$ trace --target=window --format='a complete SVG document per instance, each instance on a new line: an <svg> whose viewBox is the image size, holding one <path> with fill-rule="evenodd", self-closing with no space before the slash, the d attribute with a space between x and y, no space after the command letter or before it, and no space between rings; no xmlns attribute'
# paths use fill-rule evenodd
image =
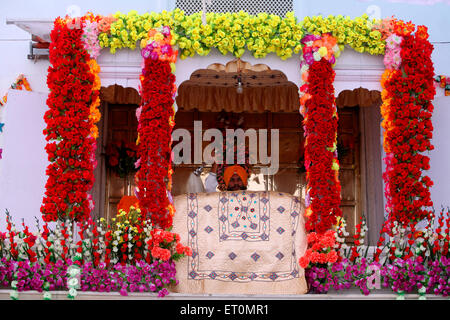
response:
<svg viewBox="0 0 450 320"><path fill-rule="evenodd" d="M265 12L269 14L280 15L278 16L284 17L287 12L293 11L293 0L212 0L210 5L206 5L206 12L235 12L244 11L254 15ZM184 11L187 16L197 12L202 11L202 0L176 0L176 7Z"/></svg>

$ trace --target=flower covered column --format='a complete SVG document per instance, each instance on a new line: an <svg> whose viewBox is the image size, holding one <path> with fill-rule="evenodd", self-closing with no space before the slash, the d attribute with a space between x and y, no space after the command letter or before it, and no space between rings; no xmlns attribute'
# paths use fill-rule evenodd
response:
<svg viewBox="0 0 450 320"><path fill-rule="evenodd" d="M337 134L338 120L337 109L335 105L334 89L333 84L335 73L331 65L335 63L335 54L339 54L340 50L335 38L327 34L322 36L308 35L302 41L305 45L301 62L302 80L303 84L300 88L301 104L300 111L304 118L303 122L305 135L305 167L307 171L306 210L305 214L309 248L300 260L300 264L304 269L311 263L320 263L335 262L338 256L334 248L334 231L330 230L342 213L339 207L340 201L339 164L337 158Z"/></svg>
<svg viewBox="0 0 450 320"><path fill-rule="evenodd" d="M382 125L384 129L384 143L386 169L383 176L385 182L386 210L389 216L388 221L390 225L388 229L392 231L394 221L405 227L411 222L415 223L425 218L431 214L431 210L426 208L433 206L429 189L433 183L430 178L422 173L430 168L428 156L423 153L434 149L431 143L433 126L431 120L433 109L432 101L435 94L435 89L433 81L434 71L431 55L433 47L428 40L428 35L426 27L420 26L416 28L413 24L400 21L393 21L394 31L386 38L386 52L384 60L386 69L381 82L383 89L382 94L383 104L381 108L383 119Z"/></svg>
<svg viewBox="0 0 450 320"><path fill-rule="evenodd" d="M93 203L89 193L94 181L95 154L97 131L95 125L100 116L97 109L100 84L98 76L99 68L91 57L92 51L87 51L85 25L93 22L94 18L90 16L76 19L56 19L51 34L51 42L49 54L50 64L47 81L50 92L47 102L49 109L43 116L47 126L44 130L47 142L46 149L50 163L46 171L48 177L45 194L41 208L44 221L54 221L68 218L79 221L87 220L93 207ZM93 34L93 38L97 39L97 34Z"/></svg>
<svg viewBox="0 0 450 320"><path fill-rule="evenodd" d="M149 38L141 53L144 59L144 66L140 77L141 83L141 106L137 109L138 127L138 161L135 166L140 166L136 179L138 188L137 195L142 214L151 217L152 223L164 229L172 226L172 218L174 209L170 193L171 187L171 144L172 140L171 135L174 124L174 99L176 91L174 74L177 51L172 48L173 40L170 28L165 27L160 30L150 29Z"/></svg>

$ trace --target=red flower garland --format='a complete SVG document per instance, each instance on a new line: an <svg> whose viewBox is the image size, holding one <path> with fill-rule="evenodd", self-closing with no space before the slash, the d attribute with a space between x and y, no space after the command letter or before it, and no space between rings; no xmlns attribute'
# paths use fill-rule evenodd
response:
<svg viewBox="0 0 450 320"><path fill-rule="evenodd" d="M140 162L140 169L136 175L138 188L137 195L142 213L150 216L154 225L158 225L163 229L172 226L172 216L169 209L170 203L167 194L166 183L170 179L169 172L171 161L171 138L172 128L171 121L174 115L172 106L174 102L172 93L174 88L175 76L171 73L170 61L154 60L147 57L141 80L142 109L139 121L138 134L139 134L138 155Z"/></svg>
<svg viewBox="0 0 450 320"><path fill-rule="evenodd" d="M430 210L425 208L432 206L429 189L433 183L429 177L422 174L424 170L429 170L429 157L420 153L434 148L431 143L433 127L431 121L433 106L431 102L435 95L434 80L434 70L431 55L433 47L427 39L428 35L425 27L419 26L415 34L410 34L415 30L408 24L400 23L395 29L397 34L403 36L401 47L402 64L400 70L388 70L382 81L383 91L383 101L382 112L384 119L382 124L385 130L384 141L384 147L387 154L385 159L387 167L383 176L385 180L387 201L386 209L390 215L390 222L396 221L404 225L410 222L418 222L430 214Z"/></svg>
<svg viewBox="0 0 450 320"><path fill-rule="evenodd" d="M45 194L41 208L44 221L54 221L67 218L74 219L78 221L85 220L89 217L91 204L87 193L92 187L94 178L93 173L93 164L91 157L94 151L95 139L89 135L92 125L89 120L91 103L98 97L98 91L93 91L94 76L91 72L88 62L90 58L84 47L81 37L83 32L79 24L57 18L51 33L51 43L49 53L49 60L52 65L49 69L47 81L50 92L47 102L49 109L43 116L47 126L44 132L47 142L46 149L50 163L46 171L48 177Z"/></svg>
<svg viewBox="0 0 450 320"><path fill-rule="evenodd" d="M326 233L336 222L336 217L341 216L342 212L339 207L341 189L336 168L338 161L334 151L336 147L336 136L338 124L338 118L334 102L334 88L333 84L335 73L330 63L323 58L319 61L315 61L310 67L308 79L309 84L307 93L312 97L305 102L306 114L303 122L305 127L306 136L305 147L305 165L307 169L307 178L311 202L306 213L306 228L308 232L314 231L320 234Z"/></svg>

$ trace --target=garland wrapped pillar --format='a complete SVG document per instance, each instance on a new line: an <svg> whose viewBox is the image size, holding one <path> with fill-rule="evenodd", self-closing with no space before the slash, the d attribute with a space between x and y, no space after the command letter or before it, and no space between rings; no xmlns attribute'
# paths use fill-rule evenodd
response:
<svg viewBox="0 0 450 320"><path fill-rule="evenodd" d="M83 39L83 25L89 17L74 19L56 19L51 34L51 42L49 50L50 64L47 81L50 92L47 102L49 109L43 116L47 126L44 130L47 142L46 149L50 163L46 171L48 178L45 188L45 194L41 211L44 221L52 221L69 219L79 221L87 220L93 207L93 203L88 192L92 188L94 180L93 172L95 164L94 152L96 132L94 127L99 118L99 114L95 111L98 101L99 80L97 76L98 68L91 60Z"/></svg>
<svg viewBox="0 0 450 320"><path fill-rule="evenodd" d="M177 51L172 48L173 40L170 28L165 27L160 30L150 29L149 37L141 53L144 59L144 66L141 77L141 106L137 109L138 127L138 161L136 165L141 167L135 176L138 188L137 195L142 214L151 218L153 224L164 229L171 226L174 209L170 193L171 187L171 136L174 123L174 97L176 92L174 71Z"/></svg>
<svg viewBox="0 0 450 320"><path fill-rule="evenodd" d="M301 42L305 44L301 64L303 85L300 87L301 107L300 111L304 118L303 122L305 135L305 167L307 171L306 210L305 214L306 222L306 229L308 233L308 248L305 255L301 257L299 263L304 269L310 264L324 264L328 262L336 262L338 257L337 253L334 249L335 240L332 228L336 223L338 218L342 213L339 207L340 199L339 164L337 158L337 138L338 116L335 102L333 81L335 77L335 73L331 65L335 63L335 54L339 54L340 49L335 38L327 34L320 36L308 35Z"/></svg>
<svg viewBox="0 0 450 320"><path fill-rule="evenodd" d="M435 89L433 81L434 71L431 55L433 47L428 40L427 28L423 26L416 27L412 24L399 21L394 21L394 31L386 40L386 53L384 61L386 69L381 82L383 89L382 94L383 104L381 108L383 119L382 125L384 129L384 144L386 169L383 176L385 182L386 210L388 217L386 231L391 235L395 235L400 228L414 227L416 223L433 214L429 208L433 205L429 190L433 183L429 177L422 172L430 168L428 156L421 153L433 150L431 142L433 126L431 120L433 109L432 101L435 94Z"/></svg>

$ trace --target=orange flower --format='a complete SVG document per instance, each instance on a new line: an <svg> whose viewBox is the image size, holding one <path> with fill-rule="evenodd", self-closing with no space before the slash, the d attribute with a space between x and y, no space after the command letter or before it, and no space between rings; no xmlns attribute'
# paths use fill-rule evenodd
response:
<svg viewBox="0 0 450 320"><path fill-rule="evenodd" d="M423 40L427 40L429 36L428 33L428 28L424 26L418 26L417 29L416 34L418 38Z"/></svg>
<svg viewBox="0 0 450 320"><path fill-rule="evenodd" d="M402 36L407 36L411 34L415 29L415 25L410 22L406 22L399 20L395 22L394 31L397 35Z"/></svg>

